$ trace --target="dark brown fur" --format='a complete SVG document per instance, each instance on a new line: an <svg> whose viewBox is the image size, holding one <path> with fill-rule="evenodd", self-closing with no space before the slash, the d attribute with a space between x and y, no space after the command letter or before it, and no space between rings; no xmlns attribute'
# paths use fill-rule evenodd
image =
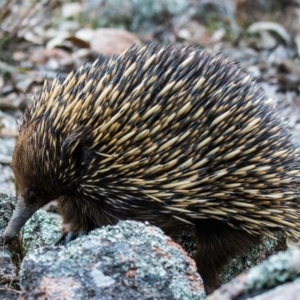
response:
<svg viewBox="0 0 300 300"><path fill-rule="evenodd" d="M230 227L222 222L211 220L206 220L196 224L196 237L198 246L198 250L194 257L197 264L198 272L203 275L203 280L205 283L206 292L209 294L221 285L222 281L219 275L223 267L229 263L236 256L241 255L261 242L261 236L255 235ZM210 269L210 272L205 271Z"/></svg>

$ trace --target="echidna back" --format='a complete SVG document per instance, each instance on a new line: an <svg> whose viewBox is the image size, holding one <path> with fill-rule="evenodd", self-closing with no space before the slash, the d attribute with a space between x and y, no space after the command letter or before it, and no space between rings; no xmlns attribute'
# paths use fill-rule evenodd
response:
<svg viewBox="0 0 300 300"><path fill-rule="evenodd" d="M62 83L57 79L49 92L45 88L40 98L27 112L23 127L37 120L46 120L40 128L40 136L47 129L58 136L56 153L48 156L50 160L76 156L81 160L66 169L66 174L76 174L74 181L78 183L78 192L91 201L102 201L113 216L117 214L130 219L132 207L142 212L144 206L153 207L145 217L151 218L163 214L191 223L200 219L210 219L223 221L234 227L241 228L249 232L270 234L272 228L284 228L289 235L299 237L298 221L299 215L295 208L299 207L299 166L298 156L287 131L274 107L271 99L267 99L256 84L235 65L200 49L179 48L148 45L140 50L133 47L120 56L116 56L103 62L97 61L90 67L85 66L71 73ZM82 144L79 152L77 140Z"/></svg>

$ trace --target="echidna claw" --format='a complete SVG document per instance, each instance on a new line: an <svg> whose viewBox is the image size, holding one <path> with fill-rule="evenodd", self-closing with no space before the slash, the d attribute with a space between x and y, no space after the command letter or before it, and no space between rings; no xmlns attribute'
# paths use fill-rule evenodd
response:
<svg viewBox="0 0 300 300"><path fill-rule="evenodd" d="M78 237L80 237L84 235L84 232L77 232L79 233L73 232L68 232L64 234L63 234L58 238L54 244L56 246L63 244L65 246L70 242Z"/></svg>
<svg viewBox="0 0 300 300"><path fill-rule="evenodd" d="M55 241L54 246L58 246L59 245L64 241L66 234L63 234Z"/></svg>

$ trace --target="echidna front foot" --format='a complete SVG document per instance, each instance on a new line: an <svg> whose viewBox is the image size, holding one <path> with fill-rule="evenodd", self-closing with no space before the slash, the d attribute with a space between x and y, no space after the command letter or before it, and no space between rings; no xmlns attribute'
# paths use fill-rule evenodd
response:
<svg viewBox="0 0 300 300"><path fill-rule="evenodd" d="M71 241L86 234L87 233L81 232L68 232L61 234L61 235L56 241L54 244L56 246L60 245L61 244L65 245L65 246Z"/></svg>
<svg viewBox="0 0 300 300"><path fill-rule="evenodd" d="M86 234L87 233L83 231L78 228L74 228L74 226L69 222L63 222L62 228L62 232L61 236L57 239L54 245L56 246L61 244L66 246L68 243L77 238Z"/></svg>

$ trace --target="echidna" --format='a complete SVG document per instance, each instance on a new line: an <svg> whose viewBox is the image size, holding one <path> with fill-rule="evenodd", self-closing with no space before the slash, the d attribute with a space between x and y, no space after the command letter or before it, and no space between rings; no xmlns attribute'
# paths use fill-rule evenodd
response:
<svg viewBox="0 0 300 300"><path fill-rule="evenodd" d="M80 233L125 219L147 221L160 227L168 233L188 223L194 226L199 248L195 257L198 269L205 283L206 291L212 292L219 284L218 272L231 258L258 243L261 235L274 236L274 230L284 231L288 237L296 239L300 238L299 219L299 157L288 132L272 103L251 80L249 75L244 75L236 65L203 50L171 46L167 47L150 44L139 50L134 46L121 55L105 60L97 60L91 67L83 66L78 70L74 70L65 80L55 79L49 91L46 83L40 97L26 110L14 152L12 167L16 179L17 201L16 209L3 235L5 241L12 239L31 215L38 209L53 199L57 199L63 219L63 236L68 241Z"/></svg>

